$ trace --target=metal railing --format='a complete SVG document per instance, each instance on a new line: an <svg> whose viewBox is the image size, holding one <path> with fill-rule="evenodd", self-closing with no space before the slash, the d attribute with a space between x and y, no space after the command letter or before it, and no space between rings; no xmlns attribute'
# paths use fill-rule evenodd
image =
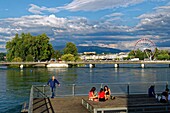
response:
<svg viewBox="0 0 170 113"><path fill-rule="evenodd" d="M57 97L58 96L73 96L84 95L88 95L88 93L91 88L92 87L96 87L96 92L99 92L100 88L102 88L106 85L111 89L111 93L114 95L121 95L138 94L147 94L148 92L148 88L152 85L156 86L155 87L155 91L156 93L160 93L163 92L168 84L168 81L162 81L160 82L137 82L129 83L131 82L125 83L94 83L76 84L61 84L61 86L56 88L57 89L55 93ZM51 95L50 87L46 85L42 85L44 86L35 86L48 97L52 96Z"/></svg>
<svg viewBox="0 0 170 113"><path fill-rule="evenodd" d="M46 111L50 113L54 113L53 106L52 108L51 102L48 96L38 88L36 86L32 86L30 94L29 106L28 113L32 113L35 111L33 110L42 109L40 107L34 108L33 104L34 105L37 104L41 104L39 106L45 106L45 109L42 111L45 112ZM34 103L34 99L39 99L38 98L43 100L38 100L38 102ZM43 105L42 104L43 102Z"/></svg>

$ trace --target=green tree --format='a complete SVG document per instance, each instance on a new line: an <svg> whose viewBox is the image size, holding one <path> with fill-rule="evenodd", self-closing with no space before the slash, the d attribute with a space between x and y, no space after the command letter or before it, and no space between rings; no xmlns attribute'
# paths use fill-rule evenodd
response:
<svg viewBox="0 0 170 113"><path fill-rule="evenodd" d="M81 58L79 56L75 56L75 61L81 61Z"/></svg>
<svg viewBox="0 0 170 113"><path fill-rule="evenodd" d="M154 59L156 59L160 53L160 50L157 48L155 48Z"/></svg>
<svg viewBox="0 0 170 113"><path fill-rule="evenodd" d="M14 62L22 62L24 60L22 58L18 57L15 58L11 61ZM21 65L14 64L12 65L9 66L11 67L19 67Z"/></svg>
<svg viewBox="0 0 170 113"><path fill-rule="evenodd" d="M75 57L71 54L64 54L61 58L62 60L67 61L75 61Z"/></svg>
<svg viewBox="0 0 170 113"><path fill-rule="evenodd" d="M34 59L32 55L28 55L27 54L26 59L27 62L34 61Z"/></svg>
<svg viewBox="0 0 170 113"><path fill-rule="evenodd" d="M72 54L73 56L77 56L78 54L78 50L76 46L76 45L71 42L68 42L66 45L65 49L64 47L64 54Z"/></svg>
<svg viewBox="0 0 170 113"><path fill-rule="evenodd" d="M54 51L52 46L49 42L49 38L46 34L42 34L37 36L32 36L30 33L26 34L23 33L19 36L17 33L15 36L12 40L7 42L6 45L7 53L7 57L8 61L12 61L14 58L19 57L23 59L23 61L26 61L26 59L28 55L32 55L35 60L47 60L51 59L51 56Z"/></svg>
<svg viewBox="0 0 170 113"><path fill-rule="evenodd" d="M135 51L133 50L129 52L127 60L129 58L130 59L135 58Z"/></svg>
<svg viewBox="0 0 170 113"><path fill-rule="evenodd" d="M13 59L12 62L22 62L22 58L18 57L17 57Z"/></svg>
<svg viewBox="0 0 170 113"><path fill-rule="evenodd" d="M169 54L160 54L157 56L157 60L169 60L170 56L169 58Z"/></svg>
<svg viewBox="0 0 170 113"><path fill-rule="evenodd" d="M59 50L56 50L55 53L55 57L57 60L61 58L62 54L63 53Z"/></svg>
<svg viewBox="0 0 170 113"><path fill-rule="evenodd" d="M145 53L138 49L136 52L135 57L141 59L139 60L144 60L145 54Z"/></svg>
<svg viewBox="0 0 170 113"><path fill-rule="evenodd" d="M5 61L5 58L6 54L4 53L0 53L0 61Z"/></svg>

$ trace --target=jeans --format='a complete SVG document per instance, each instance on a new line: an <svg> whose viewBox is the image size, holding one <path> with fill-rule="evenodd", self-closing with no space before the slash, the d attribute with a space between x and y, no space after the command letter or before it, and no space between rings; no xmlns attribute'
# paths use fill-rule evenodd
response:
<svg viewBox="0 0 170 113"><path fill-rule="evenodd" d="M51 87L51 90L52 94L51 98L54 98L56 89L55 87Z"/></svg>

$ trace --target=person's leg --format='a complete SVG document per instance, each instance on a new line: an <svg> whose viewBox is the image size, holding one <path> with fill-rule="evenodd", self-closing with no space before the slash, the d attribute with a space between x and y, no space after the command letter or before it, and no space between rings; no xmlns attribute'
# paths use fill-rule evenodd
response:
<svg viewBox="0 0 170 113"><path fill-rule="evenodd" d="M55 93L56 89L54 86L52 89L52 97L50 98L54 98L55 97Z"/></svg>
<svg viewBox="0 0 170 113"><path fill-rule="evenodd" d="M51 89L52 94L51 98L54 98L54 88L52 86Z"/></svg>

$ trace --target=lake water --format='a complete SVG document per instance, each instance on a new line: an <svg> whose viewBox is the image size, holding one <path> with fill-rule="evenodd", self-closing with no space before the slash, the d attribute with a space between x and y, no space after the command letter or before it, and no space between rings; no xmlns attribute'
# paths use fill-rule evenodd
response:
<svg viewBox="0 0 170 113"><path fill-rule="evenodd" d="M49 78L53 75L55 75L62 85L63 84L77 84L98 83L114 83L135 82L147 82L166 81L170 81L170 68L166 65L158 65L153 67L152 65L142 69L140 66L136 65L123 65L123 67L119 68L113 68L113 65L97 65L96 67L91 69L86 67L84 68L26 68L22 69L24 70L7 68L2 66L0 68L0 113L19 113L21 109L21 107L24 102L28 102L29 98L30 89L32 85L42 85L46 84Z"/></svg>

